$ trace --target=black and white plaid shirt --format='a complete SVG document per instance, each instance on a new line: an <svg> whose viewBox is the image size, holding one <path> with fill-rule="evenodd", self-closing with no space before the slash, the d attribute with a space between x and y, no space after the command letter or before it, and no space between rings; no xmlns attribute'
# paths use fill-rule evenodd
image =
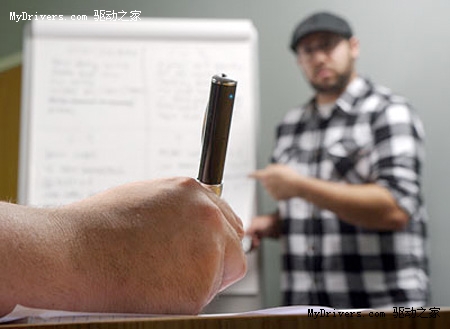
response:
<svg viewBox="0 0 450 329"><path fill-rule="evenodd" d="M295 169L301 174L329 181L357 184L376 183L388 189L402 208L409 214L410 219L406 228L400 231L376 231L353 226L342 221L332 212L318 208L300 198L294 198L279 202L279 214L282 219L283 235L283 291L286 304L320 305L338 308L390 308L394 305L408 307L425 305L429 296L429 287L426 230L427 216L421 194L420 174L424 158L423 127L417 115L402 97L392 94L388 89L373 84L364 78L355 78L328 114L321 113L315 104L314 99L303 107L289 111L278 128L277 143L273 153L273 162L287 164Z"/></svg>

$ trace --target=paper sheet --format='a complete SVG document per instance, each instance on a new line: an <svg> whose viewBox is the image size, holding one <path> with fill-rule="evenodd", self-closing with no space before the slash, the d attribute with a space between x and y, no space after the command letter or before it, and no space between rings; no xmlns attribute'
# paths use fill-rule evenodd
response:
<svg viewBox="0 0 450 329"><path fill-rule="evenodd" d="M0 319L0 323L14 322L20 320L26 320L20 322L31 323L38 323L53 322L58 323L79 322L83 322L99 320L104 320L119 319L132 318L153 317L156 315L146 314L136 314L114 313L99 313L79 312L75 312L55 310L50 310L30 308L19 305L17 305L12 312ZM157 315L161 317L165 315Z"/></svg>
<svg viewBox="0 0 450 329"><path fill-rule="evenodd" d="M0 319L0 323L6 323L21 320L26 323L66 323L89 322L103 320L133 319L155 317L174 317L174 315L148 314L113 313L98 313L74 312L51 310L36 309L24 307L18 304L13 311ZM309 312L344 312L351 311L355 312L362 311L366 309L338 310L332 308L320 306L315 306L299 305L297 306L290 306L270 308L238 313L216 314L205 314L199 315L199 317L230 316L263 315L305 315Z"/></svg>

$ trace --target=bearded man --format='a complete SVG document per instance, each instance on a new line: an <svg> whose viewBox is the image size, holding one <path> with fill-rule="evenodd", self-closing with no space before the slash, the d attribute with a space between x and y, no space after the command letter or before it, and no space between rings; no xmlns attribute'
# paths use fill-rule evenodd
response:
<svg viewBox="0 0 450 329"><path fill-rule="evenodd" d="M263 237L282 237L282 288L284 295L284 304L322 305L337 308L390 308L394 306L415 307L425 306L429 298L429 282L426 228L427 216L421 192L421 172L424 159L424 131L419 117L405 99L359 75L354 66L359 54L359 43L350 26L343 18L327 12L321 12L308 17L297 26L293 33L290 46L305 77L315 91L314 97L304 105L289 111L277 129L277 141L272 156L272 164L252 174L279 203L276 213L255 217L247 232L252 238L253 247L257 247Z"/></svg>

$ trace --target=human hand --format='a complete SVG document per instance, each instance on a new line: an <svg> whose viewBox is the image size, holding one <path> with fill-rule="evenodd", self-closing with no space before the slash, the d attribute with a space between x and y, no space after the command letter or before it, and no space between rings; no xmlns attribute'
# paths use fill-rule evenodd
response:
<svg viewBox="0 0 450 329"><path fill-rule="evenodd" d="M272 164L263 169L255 171L249 175L251 177L257 179L274 199L279 200L283 200L298 196L300 190L299 186L304 178L298 174L295 170L286 165L280 164Z"/></svg>
<svg viewBox="0 0 450 329"><path fill-rule="evenodd" d="M90 208L94 215L103 218L91 217L84 225L86 233L85 251L90 259L86 261L81 254L80 262L94 261L102 272L105 281L116 287L113 291L102 291L108 297L105 301L111 309L117 308L123 311L162 313L198 313L220 291L244 276L246 269L246 261L241 246L243 231L242 222L225 202L192 179L165 179L144 183L134 183L105 192L78 204L78 208ZM93 246L99 251L96 257L91 257ZM104 285L103 289L107 290L108 285Z"/></svg>
<svg viewBox="0 0 450 329"><path fill-rule="evenodd" d="M19 219L24 238L14 242L26 250L17 249L18 257L10 253L10 258L7 286L20 287L15 291L10 291L10 303L4 304L3 311L16 304L32 307L95 312L120 312L165 314L197 314L213 299L216 294L244 276L246 271L246 259L241 246L241 240L244 234L242 223L229 206L212 192L193 179L187 178L172 178L133 183L117 187L78 202L59 208L42 210L15 205L17 219L10 223L16 223ZM14 267L14 259L21 259ZM21 278L13 273L23 273Z"/></svg>
<svg viewBox="0 0 450 329"><path fill-rule="evenodd" d="M252 244L251 248L254 249L259 247L262 239L265 237L278 238L280 233L279 223L279 219L277 214L271 214L267 215L257 216L253 218L251 223L249 227L246 232L246 235L251 237Z"/></svg>

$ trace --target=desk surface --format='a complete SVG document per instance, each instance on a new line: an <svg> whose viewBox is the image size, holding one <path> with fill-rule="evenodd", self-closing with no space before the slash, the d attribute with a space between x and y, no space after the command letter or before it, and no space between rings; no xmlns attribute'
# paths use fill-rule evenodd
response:
<svg viewBox="0 0 450 329"><path fill-rule="evenodd" d="M0 329L20 328L85 329L93 328L98 329L188 329L199 328L203 329L230 328L254 329L291 328L325 328L329 329L338 328L388 329L407 328L423 329L427 328L450 328L450 308L438 308L438 312L432 312L428 309L424 312L409 313L385 312L383 316L376 317L375 313L363 312L357 318L355 314L351 317L344 315L334 317L332 314L328 316L319 316L315 319L307 315L249 315L227 316L185 316L125 319L117 320L104 320L88 322L53 323L29 324L10 324L0 325Z"/></svg>

